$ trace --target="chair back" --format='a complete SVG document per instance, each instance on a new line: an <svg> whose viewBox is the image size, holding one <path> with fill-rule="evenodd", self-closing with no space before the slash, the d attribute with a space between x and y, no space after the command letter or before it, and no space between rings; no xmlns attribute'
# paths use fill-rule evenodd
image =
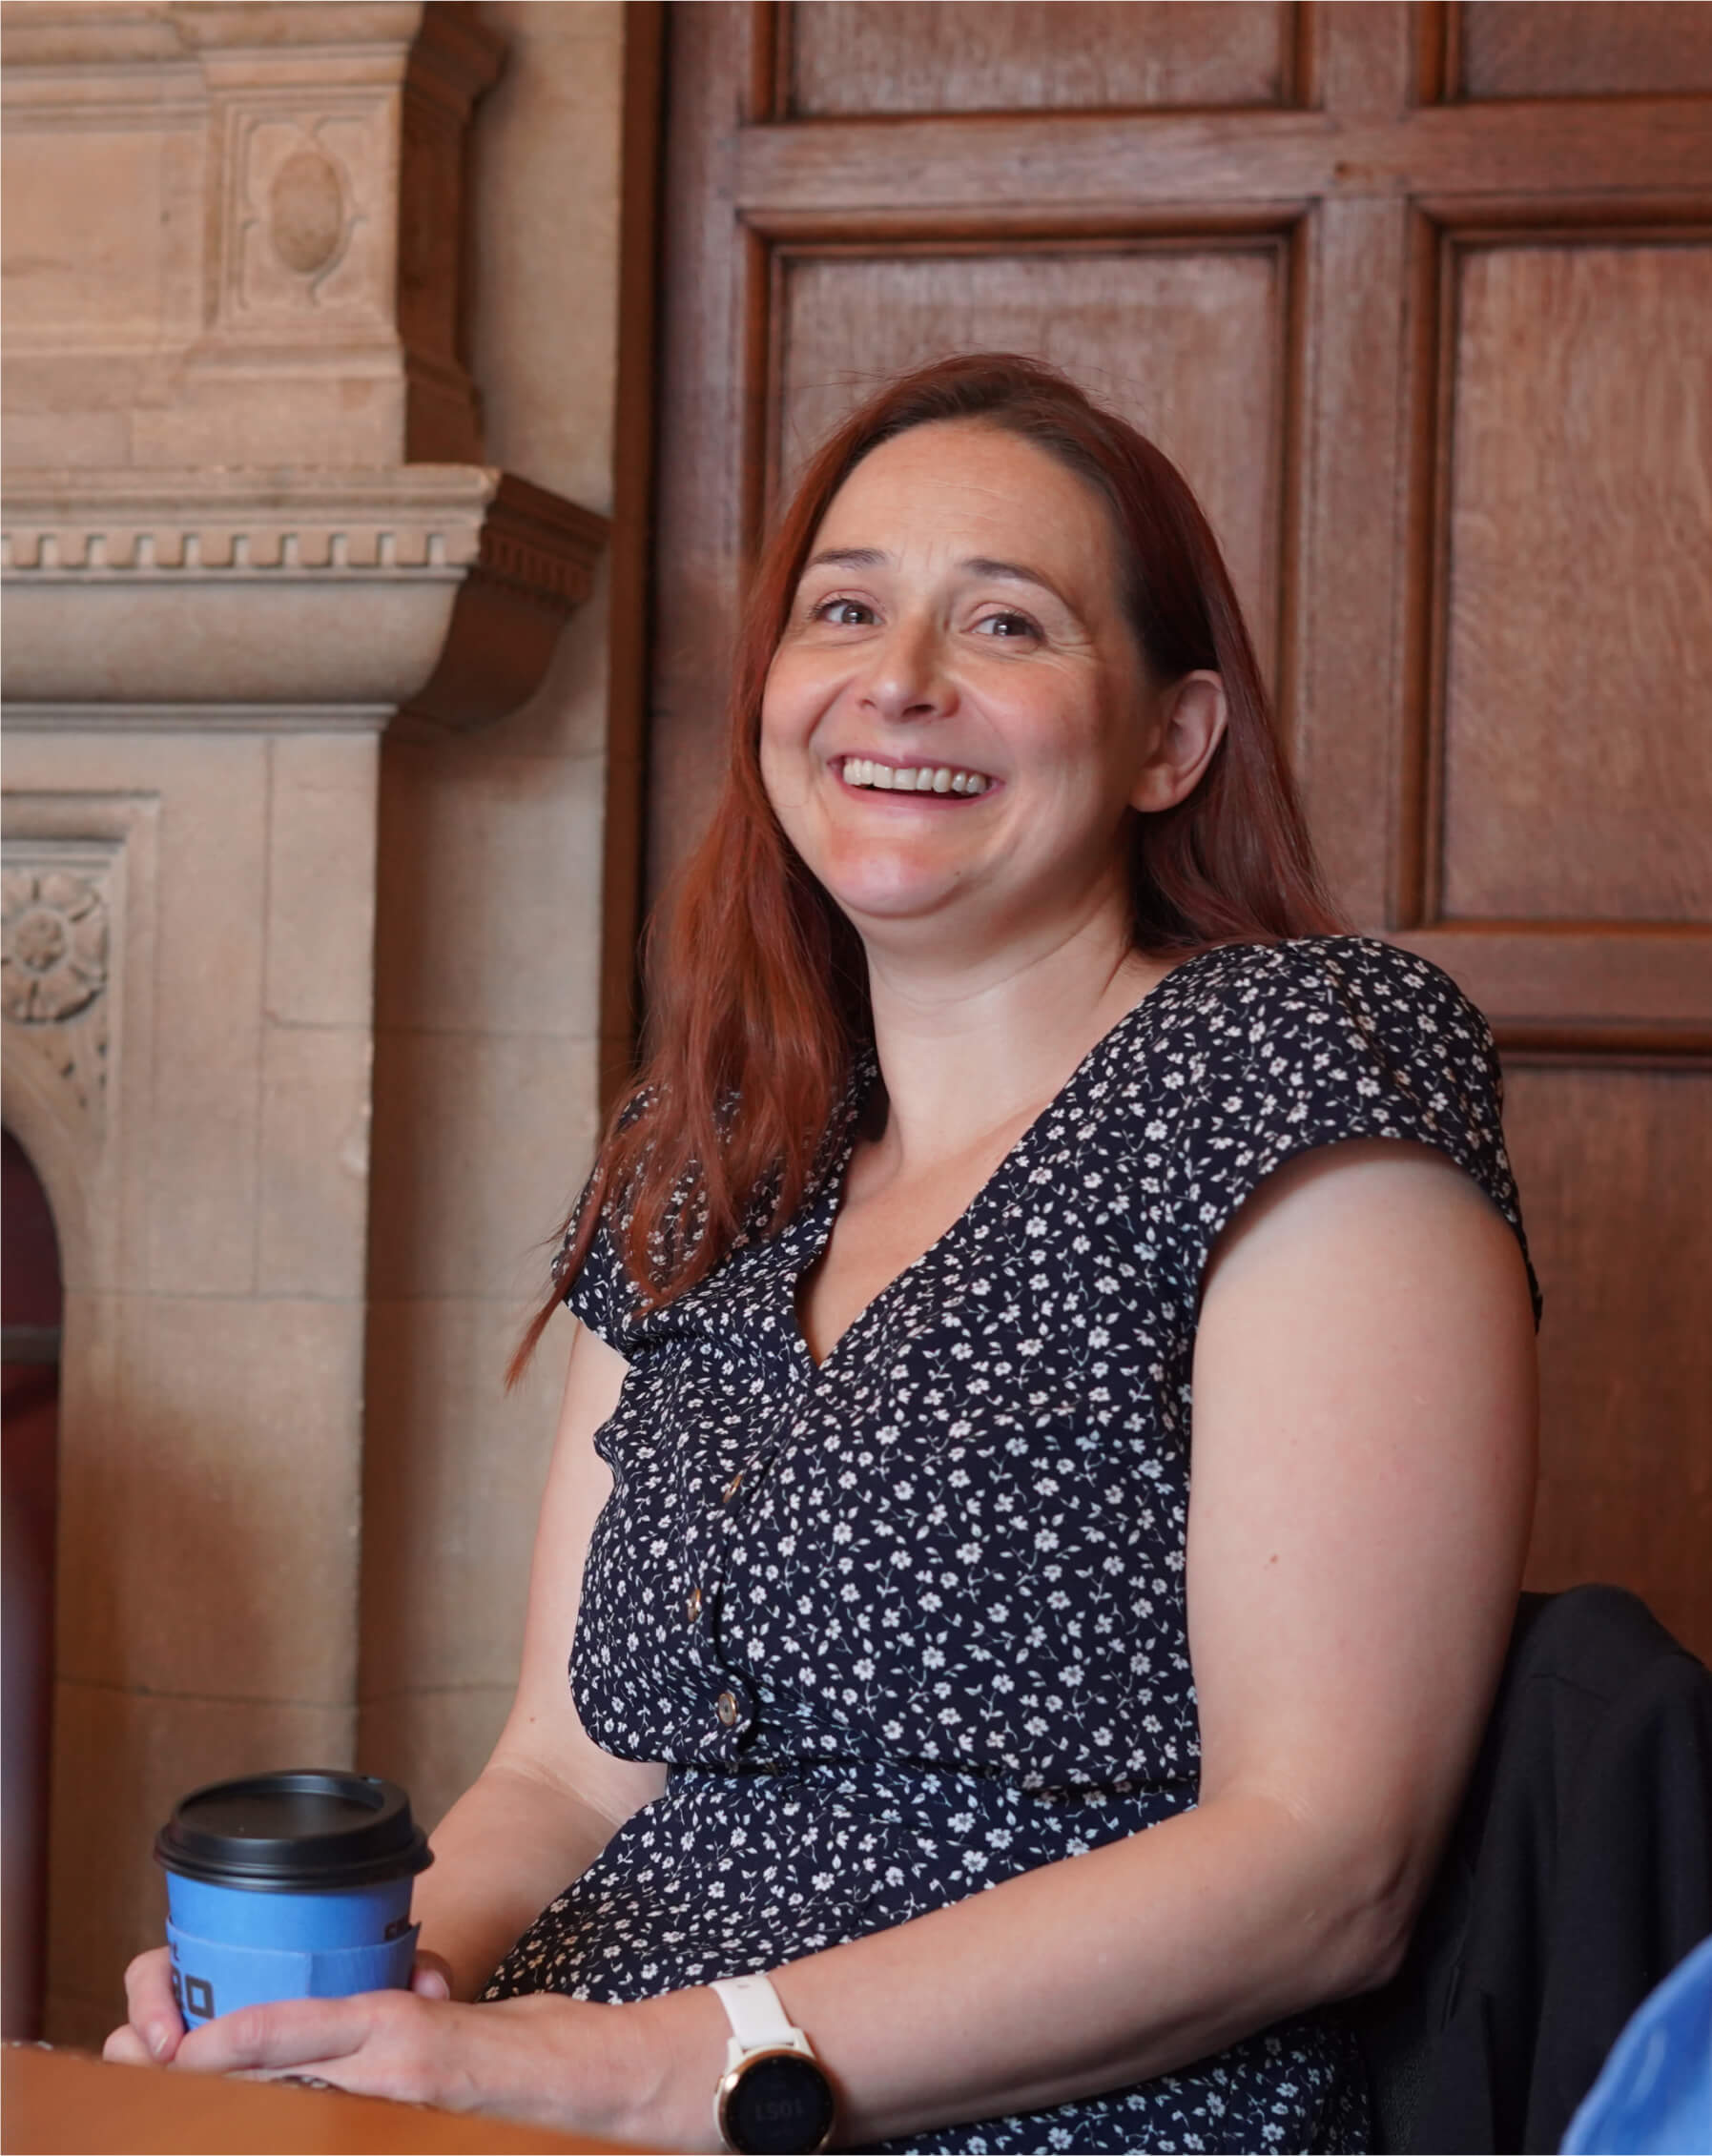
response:
<svg viewBox="0 0 1712 2156"><path fill-rule="evenodd" d="M1496 1699L1463 1804L1401 1969L1390 1983L1346 2009L1369 2065L1378 2151L1554 2151L1624 2024L1645 1997L1712 1928L1712 1673L1671 1637L1635 1596L1616 1588L1587 1585L1554 1595L1523 1594Z"/></svg>

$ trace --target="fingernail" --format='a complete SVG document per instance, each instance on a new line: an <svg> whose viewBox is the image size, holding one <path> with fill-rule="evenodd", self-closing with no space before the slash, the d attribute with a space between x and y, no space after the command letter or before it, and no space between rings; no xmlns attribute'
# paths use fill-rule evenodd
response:
<svg viewBox="0 0 1712 2156"><path fill-rule="evenodd" d="M147 2042L152 2054L157 2058L164 2058L171 2049L172 2040L171 2034L164 2026L156 2025L148 2032Z"/></svg>

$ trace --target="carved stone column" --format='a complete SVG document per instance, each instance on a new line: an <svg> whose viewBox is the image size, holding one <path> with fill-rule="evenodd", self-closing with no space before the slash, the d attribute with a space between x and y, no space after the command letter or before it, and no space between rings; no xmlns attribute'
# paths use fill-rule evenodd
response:
<svg viewBox="0 0 1712 2156"><path fill-rule="evenodd" d="M388 724L469 729L513 709L539 683L565 620L588 594L604 520L481 462L477 404L460 351L464 123L503 56L470 8L394 4L31 5L4 10L8 180L4 694L7 702L3 989L6 1116L43 1176L59 1225L66 1284L48 2033L90 2042L112 2021L126 1957L159 1934L151 1835L185 1786L255 1766L350 1757L356 1707L379 738Z"/></svg>

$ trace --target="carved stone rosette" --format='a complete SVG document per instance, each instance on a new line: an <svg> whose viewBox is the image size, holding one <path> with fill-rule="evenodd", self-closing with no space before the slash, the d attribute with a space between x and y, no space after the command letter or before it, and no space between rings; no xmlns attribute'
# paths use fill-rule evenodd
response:
<svg viewBox="0 0 1712 2156"><path fill-rule="evenodd" d="M27 1025L59 1022L85 1009L105 989L107 974L107 909L101 889L93 877L58 870L6 869L0 875L0 1003L6 1016Z"/></svg>
<svg viewBox="0 0 1712 2156"><path fill-rule="evenodd" d="M5 868L0 873L0 1010L13 1049L47 1066L78 1114L101 1124L108 1080L113 849L94 842L43 840L7 844Z"/></svg>

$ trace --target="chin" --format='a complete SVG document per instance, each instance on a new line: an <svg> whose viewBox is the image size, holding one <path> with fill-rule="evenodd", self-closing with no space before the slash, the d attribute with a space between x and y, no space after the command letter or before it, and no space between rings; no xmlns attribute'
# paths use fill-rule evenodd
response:
<svg viewBox="0 0 1712 2156"><path fill-rule="evenodd" d="M894 883L879 887L851 879L825 885L830 896L860 934L883 934L888 928L904 928L913 923L926 923L942 918L958 889L955 883Z"/></svg>
<svg viewBox="0 0 1712 2156"><path fill-rule="evenodd" d="M931 864L882 852L871 843L815 849L818 858L805 854L810 869L826 892L846 912L888 916L908 914L941 904L959 890L962 875L940 863Z"/></svg>

